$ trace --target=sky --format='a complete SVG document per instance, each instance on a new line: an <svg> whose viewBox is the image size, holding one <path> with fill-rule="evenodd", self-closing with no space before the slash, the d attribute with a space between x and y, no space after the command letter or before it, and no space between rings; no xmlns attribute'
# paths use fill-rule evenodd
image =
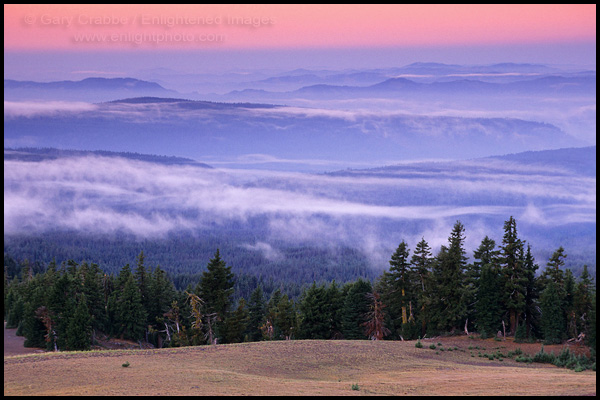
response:
<svg viewBox="0 0 600 400"><path fill-rule="evenodd" d="M51 76L52 72L93 71L116 74L129 72L135 68L177 67L181 69L201 69L208 72L249 68L368 68L400 66L416 61L479 64L499 62L528 62L595 66L596 5L253 5L4 5L4 30L5 78L23 79L23 75Z"/></svg>

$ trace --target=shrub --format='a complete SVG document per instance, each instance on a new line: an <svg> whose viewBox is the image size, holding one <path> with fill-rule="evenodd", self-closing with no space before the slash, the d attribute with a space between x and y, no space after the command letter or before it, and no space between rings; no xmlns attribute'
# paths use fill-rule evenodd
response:
<svg viewBox="0 0 600 400"><path fill-rule="evenodd" d="M432 344L428 347L433 350L436 349L436 345L434 344Z"/></svg>
<svg viewBox="0 0 600 400"><path fill-rule="evenodd" d="M353 383L355 384L352 384L351 389L354 390L358 391L360 389L358 384L357 383Z"/></svg>
<svg viewBox="0 0 600 400"><path fill-rule="evenodd" d="M580 364L577 364L575 368L574 367L574 372L581 372L586 370L586 368Z"/></svg>
<svg viewBox="0 0 600 400"><path fill-rule="evenodd" d="M517 348L517 349L513 351L509 351L508 355L506 355L510 358L511 358L516 355L517 356L523 354L521 348Z"/></svg>
<svg viewBox="0 0 600 400"><path fill-rule="evenodd" d="M418 339L415 345L416 348L422 348L423 346L421 342L420 343L420 339Z"/></svg>
<svg viewBox="0 0 600 400"><path fill-rule="evenodd" d="M556 356L552 353L546 353L544 352L544 348L543 344L540 350L540 351L533 356L533 362L544 363L554 363Z"/></svg>
<svg viewBox="0 0 600 400"><path fill-rule="evenodd" d="M126 368L130 366L130 364L127 360L126 362L122 364L122 367Z"/></svg>

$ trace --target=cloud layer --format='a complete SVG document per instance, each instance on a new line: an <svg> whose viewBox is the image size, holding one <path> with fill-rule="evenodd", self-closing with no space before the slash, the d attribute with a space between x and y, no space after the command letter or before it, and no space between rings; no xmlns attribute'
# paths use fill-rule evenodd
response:
<svg viewBox="0 0 600 400"><path fill-rule="evenodd" d="M386 250L404 239L413 245L424 236L433 247L444 244L455 220L469 221L468 245L473 249L489 231L500 232L502 222L512 215L523 224L549 230L573 223L596 223L596 177L574 176L566 171L497 161L453 163L452 169L422 165L322 175L251 170L221 170L179 165L164 165L113 157L88 156L35 162L4 160L4 235L63 229L93 233L126 232L141 238L161 238L172 232L191 232L262 218L266 235L244 246L272 260L279 260L281 255L273 242L308 242L321 245L353 245L367 253L388 255Z"/></svg>

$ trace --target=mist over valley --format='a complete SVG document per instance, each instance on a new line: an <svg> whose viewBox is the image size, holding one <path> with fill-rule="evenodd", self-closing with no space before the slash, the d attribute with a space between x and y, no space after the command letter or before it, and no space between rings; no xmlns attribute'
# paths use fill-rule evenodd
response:
<svg viewBox="0 0 600 400"><path fill-rule="evenodd" d="M166 268L171 275L197 276L217 247L237 273L278 280L309 283L313 280L373 278L388 266L389 256L402 239L412 248L424 237L436 254L458 219L465 225L468 257L486 235L501 243L503 222L511 216L517 219L519 233L532 247L537 262L542 268L553 251L561 244L567 250L567 266L578 272L587 263L595 275L596 223L595 71L542 65L509 63L474 66L433 63L412 63L403 67L382 69L267 71L190 75L173 69L141 70L135 77L115 78L90 77L77 81L34 82L5 79L4 128L5 255L44 263L75 258L100 262L103 268L115 272L145 248L148 262Z"/></svg>

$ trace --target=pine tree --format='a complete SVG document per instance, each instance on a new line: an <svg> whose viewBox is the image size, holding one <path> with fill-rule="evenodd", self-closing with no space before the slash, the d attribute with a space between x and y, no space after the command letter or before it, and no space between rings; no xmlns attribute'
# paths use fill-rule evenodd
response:
<svg viewBox="0 0 600 400"><path fill-rule="evenodd" d="M289 299L288 295L284 293L280 298L277 304L277 311L275 315L274 325L276 326L281 335L283 339L291 339L294 334L296 330L296 313L293 301Z"/></svg>
<svg viewBox="0 0 600 400"><path fill-rule="evenodd" d="M431 320L434 330L445 332L453 332L459 329L465 321L467 310L465 290L464 285L465 277L466 259L464 247L464 227L461 222L457 221L450 235L448 247L442 246L434 264L432 273L434 284L433 290L435 294L432 300L431 309Z"/></svg>
<svg viewBox="0 0 600 400"><path fill-rule="evenodd" d="M270 299L266 306L265 318L262 325L264 331L266 328L266 337L270 340L277 339L281 337L282 333L280 327L276 323L277 316L279 311L278 308L279 303L282 297L282 292L280 288L277 288L272 294Z"/></svg>
<svg viewBox="0 0 600 400"><path fill-rule="evenodd" d="M366 315L370 309L370 302L366 295L372 292L372 287L370 282L360 279L349 284L349 288L345 297L342 309L342 331L344 339L366 339L364 324L366 321Z"/></svg>
<svg viewBox="0 0 600 400"><path fill-rule="evenodd" d="M484 264L481 268L481 276L479 281L476 304L475 322L476 330L480 333L482 338L491 337L498 331L501 326L501 319L502 311L500 307L500 294L499 289L500 278L498 271L492 264Z"/></svg>
<svg viewBox="0 0 600 400"><path fill-rule="evenodd" d="M228 316L232 302L231 298L234 290L234 276L231 271L231 267L226 265L225 261L221 259L219 250L217 249L214 256L209 262L207 266L207 270L203 273L201 279L196 288L195 292L204 302L203 309L203 313L207 315L215 313L215 325L214 330L216 339L224 337L224 324L225 320Z"/></svg>
<svg viewBox="0 0 600 400"><path fill-rule="evenodd" d="M525 286L525 305L523 313L526 336L528 340L537 334L540 316L538 304L539 293L537 289L536 274L538 267L531 252L531 246L528 244L524 264L526 281ZM515 337L515 339L522 340L526 338L519 338Z"/></svg>
<svg viewBox="0 0 600 400"><path fill-rule="evenodd" d="M503 279L504 297L504 306L509 315L509 331L514 335L519 324L519 319L525 308L525 299L527 279L527 274L524 268L524 242L517 237L516 221L512 216L504 223L504 229L503 244L501 248L501 262Z"/></svg>
<svg viewBox="0 0 600 400"><path fill-rule="evenodd" d="M149 277L150 278L148 290L149 294L147 309L148 315L147 320L150 327L149 329L152 333L152 341L158 344L162 344L165 339L169 341L170 337L160 336L160 332L168 333L163 330L169 329L165 325L165 314L169 312L176 298L175 291L173 284L167 277L165 272L158 265Z"/></svg>
<svg viewBox="0 0 600 400"><path fill-rule="evenodd" d="M259 327L262 325L264 317L265 317L266 305L262 288L259 284L252 293L248 305L249 314L248 331L248 336L250 341L259 341L263 337Z"/></svg>
<svg viewBox="0 0 600 400"><path fill-rule="evenodd" d="M91 318L92 330L105 331L108 324L105 301L102 284L103 276L101 269L97 264L91 263L85 271L83 287L82 293L87 302L87 308Z"/></svg>
<svg viewBox="0 0 600 400"><path fill-rule="evenodd" d="M564 288L564 273L561 268L565 264L563 259L567 257L567 255L563 253L565 252L564 248L561 245L553 254L548 262L545 270L542 277L542 282L546 283L550 280L556 283L560 288Z"/></svg>
<svg viewBox="0 0 600 400"><path fill-rule="evenodd" d="M68 348L67 339L67 333L69 322L75 310L76 304L75 300L76 296L76 289L79 286L74 282L77 272L76 268L77 264L69 260L68 264L69 268L65 268L65 263L62 264L60 276L56 280L55 284L50 291L47 304L50 311L54 316L57 347L62 350Z"/></svg>
<svg viewBox="0 0 600 400"><path fill-rule="evenodd" d="M565 330L568 338L576 338L578 334L577 325L577 317L574 304L575 281L571 269L566 269L565 273L564 284L563 313L564 313L566 325Z"/></svg>
<svg viewBox="0 0 600 400"><path fill-rule="evenodd" d="M415 281L412 285L415 287L417 304L413 307L417 312L417 324L421 328L420 336L425 336L429 315L429 311L426 307L430 304L431 288L431 272L433 261L431 250L426 240L423 238L416 246L411 261L411 268Z"/></svg>
<svg viewBox="0 0 600 400"><path fill-rule="evenodd" d="M474 262L467 267L466 280L466 288L468 317L482 335L488 336L496 331L495 328L500 322L501 318L501 311L499 306L500 298L500 293L498 289L499 282L499 266L498 257L499 251L495 250L495 241L485 236L477 250L473 253Z"/></svg>
<svg viewBox="0 0 600 400"><path fill-rule="evenodd" d="M240 298L237 309L232 312L230 316L226 321L226 330L224 339L224 343L239 343L243 342L245 338L245 334L249 320L249 315L244 298Z"/></svg>
<svg viewBox="0 0 600 400"><path fill-rule="evenodd" d="M544 343L549 344L561 343L565 336L565 322L562 304L562 297L557 283L553 281L550 281L540 296L541 322Z"/></svg>
<svg viewBox="0 0 600 400"><path fill-rule="evenodd" d="M413 283L415 280L412 276L409 260L409 251L407 243L402 241L396 250L391 256L389 272L384 272L381 284L381 292L382 302L386 305L391 323L389 326L393 335L409 339L411 339L413 332L409 325L415 326L414 316L410 313L413 301L416 305L416 297L414 296Z"/></svg>
<svg viewBox="0 0 600 400"><path fill-rule="evenodd" d="M138 286L142 305L147 316L147 318L150 318L151 312L151 305L150 307L151 298L150 291L151 277L149 272L144 265L145 256L144 256L143 249L137 257L136 262L136 268L134 272L134 277ZM146 326L149 323L153 323L154 322L149 320L144 322Z"/></svg>
<svg viewBox="0 0 600 400"><path fill-rule="evenodd" d="M301 300L299 304L301 323L299 335L304 339L328 339L330 323L329 319L328 306L326 302L326 289L322 286L317 286L314 281L312 286L304 292Z"/></svg>
<svg viewBox="0 0 600 400"><path fill-rule="evenodd" d="M146 313L143 307L140 293L136 282L132 274L128 274L128 278L123 287L122 291L116 293L117 297L116 306L116 319L117 331L124 339L139 340L143 338L145 330Z"/></svg>
<svg viewBox="0 0 600 400"><path fill-rule="evenodd" d="M589 273L587 265L584 264L583 271L575 288L574 294L573 303L577 324L577 329L579 333L584 333L589 336L588 332L590 328L590 315L592 310L593 300L593 283Z"/></svg>
<svg viewBox="0 0 600 400"><path fill-rule="evenodd" d="M69 319L66 334L66 350L90 350L92 327L92 319L87 306L86 296L82 294L78 300L74 313Z"/></svg>
<svg viewBox="0 0 600 400"><path fill-rule="evenodd" d="M341 317L342 319L341 311L343 304L343 299L342 294L337 283L333 280L326 290L325 297L325 301L328 306L327 310L329 323L328 334L327 333L328 338L337 339L341 338L342 324Z"/></svg>

